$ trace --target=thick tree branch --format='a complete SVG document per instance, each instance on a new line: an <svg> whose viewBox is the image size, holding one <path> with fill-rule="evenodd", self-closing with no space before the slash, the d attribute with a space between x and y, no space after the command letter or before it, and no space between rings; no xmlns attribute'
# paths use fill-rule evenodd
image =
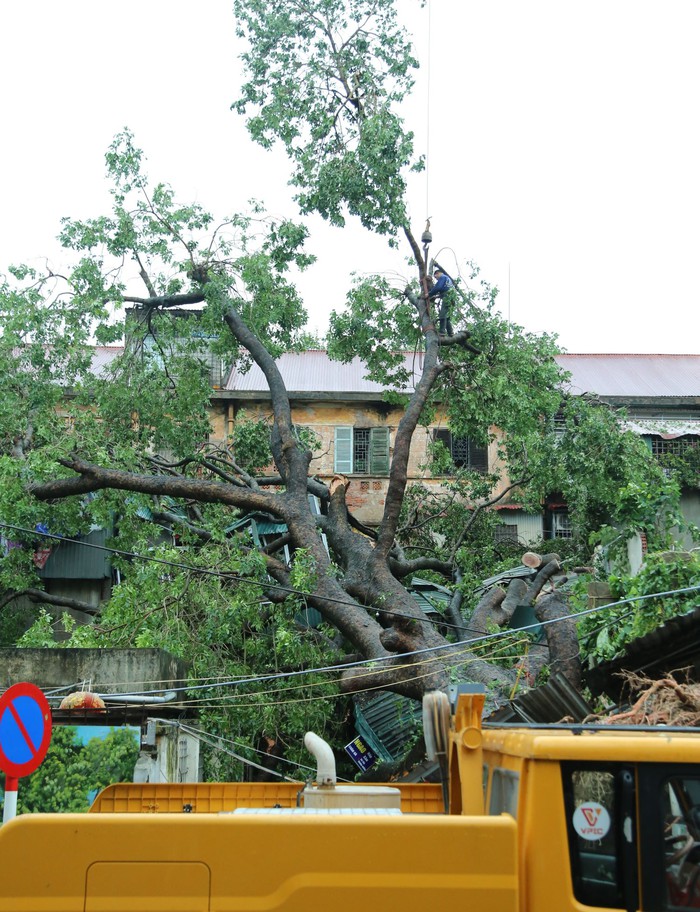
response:
<svg viewBox="0 0 700 912"><path fill-rule="evenodd" d="M544 628L549 648L551 675L560 673L579 691L581 687L581 668L580 651L576 623L570 616L568 605L560 592L553 592L542 597L535 610L538 620L547 622Z"/></svg>
<svg viewBox="0 0 700 912"><path fill-rule="evenodd" d="M152 511L152 521L170 531L174 528L183 528L197 536L202 542L206 542L210 541L212 537L211 532L204 528L198 527L172 512L168 511Z"/></svg>
<svg viewBox="0 0 700 912"><path fill-rule="evenodd" d="M451 336L439 336L439 345L443 348L458 346L462 347L474 354L480 354L482 351L474 346L468 341L471 335L470 331L462 330L455 333Z"/></svg>
<svg viewBox="0 0 700 912"><path fill-rule="evenodd" d="M376 560L386 560L394 542L407 481L407 473L409 454L411 441L422 412L437 378L446 367L438 362L437 334L433 333L432 338L427 341L423 372L421 377L399 423L396 433L384 511L378 534L376 553ZM417 309L421 309L420 299L408 289L406 294Z"/></svg>
<svg viewBox="0 0 700 912"><path fill-rule="evenodd" d="M561 565L558 560L551 560L542 565L534 580L529 587L526 594L524 595L522 604L533 605L546 582L556 573L561 569Z"/></svg>
<svg viewBox="0 0 700 912"><path fill-rule="evenodd" d="M389 565L393 573L397 578L402 579L412 574L427 571L433 571L441 574L451 581L454 574L454 563L450 561L445 561L435 557L420 557L413 559L397 560L390 558Z"/></svg>
<svg viewBox="0 0 700 912"><path fill-rule="evenodd" d="M234 337L246 348L265 375L270 391L274 420L272 439L272 449L277 467L285 481L288 493L298 499L302 495L305 499L308 486L308 469L312 453L300 446L295 436L288 393L276 362L254 333L247 327L233 307L229 307L224 315L224 319Z"/></svg>
<svg viewBox="0 0 700 912"><path fill-rule="evenodd" d="M39 500L52 500L109 488L149 494L196 499L202 502L227 504L249 510L267 510L286 519L285 501L281 496L263 491L253 491L228 484L201 479L190 479L182 477L145 475L101 467L74 457L70 459L60 460L61 464L77 473L77 477L30 484L27 489Z"/></svg>
<svg viewBox="0 0 700 912"><path fill-rule="evenodd" d="M151 308L161 307L166 308L173 308L188 305L202 303L207 299L203 291L180 294L148 297L125 296L121 299L126 303L138 304Z"/></svg>
<svg viewBox="0 0 700 912"><path fill-rule="evenodd" d="M141 278L145 285L150 297L152 298L157 297L156 289L153 285L149 276L143 264L137 249L133 249L133 254L134 258L138 264Z"/></svg>
<svg viewBox="0 0 700 912"><path fill-rule="evenodd" d="M32 602L71 609L95 616L101 614L101 607L74 598L51 594L43 590L30 587L7 594L0 599L0 609L23 596L29 598Z"/></svg>

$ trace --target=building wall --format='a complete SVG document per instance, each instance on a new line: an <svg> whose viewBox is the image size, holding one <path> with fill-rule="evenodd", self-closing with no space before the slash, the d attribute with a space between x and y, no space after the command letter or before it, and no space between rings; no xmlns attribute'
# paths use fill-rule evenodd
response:
<svg viewBox="0 0 700 912"><path fill-rule="evenodd" d="M515 533L518 543L526 547L531 544L542 540L544 536L543 521L542 514L531 514L519 509L498 509L499 520L507 527L515 527ZM504 533L504 538L509 538L512 529L508 528L508 535Z"/></svg>
<svg viewBox="0 0 700 912"><path fill-rule="evenodd" d="M324 481L330 480L335 473L335 433L337 427L371 428L389 428L389 458L393 457L396 432L404 411L381 402L348 402L292 401L292 417L296 426L309 428L322 441L311 463L310 472ZM350 484L347 494L347 504L359 520L370 525L378 523L381 518L388 485L388 474L377 475L359 473L350 475ZM427 468L429 449L434 429L447 427L446 421L439 416L429 427L419 426L414 433L409 454L408 473L408 485L419 483L438 489L442 487L442 478L432 476ZM215 401L212 419L213 438L222 441L233 433L236 421L270 419L270 402L234 403L228 401L218 407ZM489 445L489 468L496 463L496 442Z"/></svg>

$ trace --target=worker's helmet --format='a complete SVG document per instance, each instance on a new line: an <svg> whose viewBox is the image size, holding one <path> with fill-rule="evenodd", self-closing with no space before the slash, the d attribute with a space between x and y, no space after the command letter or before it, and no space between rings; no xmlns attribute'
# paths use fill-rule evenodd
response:
<svg viewBox="0 0 700 912"><path fill-rule="evenodd" d="M434 270L434 275L441 274L443 274L443 270L439 267L436 267Z"/></svg>

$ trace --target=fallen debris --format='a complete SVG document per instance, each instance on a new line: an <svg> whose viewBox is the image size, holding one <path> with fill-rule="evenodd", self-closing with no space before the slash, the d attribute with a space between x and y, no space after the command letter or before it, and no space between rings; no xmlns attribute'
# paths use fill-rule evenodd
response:
<svg viewBox="0 0 700 912"><path fill-rule="evenodd" d="M626 671L620 673L632 698L636 695L636 699L627 710L609 715L590 715L583 722L595 722L605 724L671 725L677 726L700 727L700 683L687 681L683 684L670 675L655 680L636 672Z"/></svg>

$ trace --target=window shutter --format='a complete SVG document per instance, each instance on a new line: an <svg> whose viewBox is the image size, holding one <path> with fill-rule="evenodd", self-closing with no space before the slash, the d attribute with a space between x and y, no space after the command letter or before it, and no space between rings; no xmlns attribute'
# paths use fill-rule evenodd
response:
<svg viewBox="0 0 700 912"><path fill-rule="evenodd" d="M488 447L477 444L470 440L469 455L469 468L480 473L486 473L488 470Z"/></svg>
<svg viewBox="0 0 700 912"><path fill-rule="evenodd" d="M343 474L352 474L353 470L353 462L352 458L353 450L353 431L352 427L335 427L334 471Z"/></svg>
<svg viewBox="0 0 700 912"><path fill-rule="evenodd" d="M372 428L370 432L370 475L389 475L389 439L390 433L388 428L383 427L381 428Z"/></svg>

